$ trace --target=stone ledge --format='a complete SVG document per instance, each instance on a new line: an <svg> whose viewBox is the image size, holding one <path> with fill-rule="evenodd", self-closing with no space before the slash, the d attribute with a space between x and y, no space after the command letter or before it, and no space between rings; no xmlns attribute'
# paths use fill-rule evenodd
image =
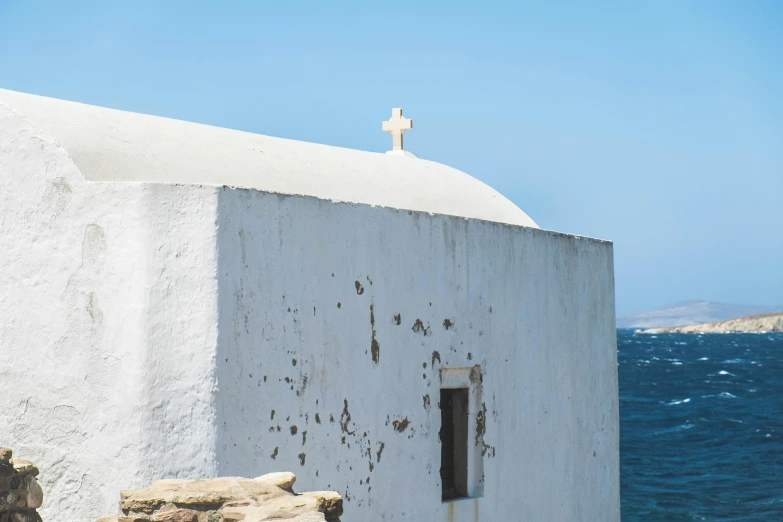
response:
<svg viewBox="0 0 783 522"><path fill-rule="evenodd" d="M126 490L121 492L120 509L117 516L101 519L97 522L239 522L255 522L282 519L298 522L338 521L343 512L342 498L335 492L319 492L293 493L292 488L296 478L292 472L267 474L253 479L237 477L186 480L178 479L158 480L146 489Z"/></svg>

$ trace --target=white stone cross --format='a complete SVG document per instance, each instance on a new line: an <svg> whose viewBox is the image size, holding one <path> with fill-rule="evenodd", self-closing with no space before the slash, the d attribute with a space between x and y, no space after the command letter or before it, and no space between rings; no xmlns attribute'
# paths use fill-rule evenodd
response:
<svg viewBox="0 0 783 522"><path fill-rule="evenodd" d="M413 125L413 121L402 116L402 108L393 108L390 120L382 122L382 130L392 134L393 144L393 151L403 151L403 134L405 130L411 129Z"/></svg>

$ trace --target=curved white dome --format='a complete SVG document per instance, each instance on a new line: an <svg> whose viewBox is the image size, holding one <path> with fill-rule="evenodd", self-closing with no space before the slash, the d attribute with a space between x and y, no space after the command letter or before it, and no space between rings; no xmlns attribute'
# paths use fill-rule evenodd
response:
<svg viewBox="0 0 783 522"><path fill-rule="evenodd" d="M95 181L172 183L206 185L223 185L283 194L304 195L326 199L465 217L538 228L534 221L509 200L487 185L465 173L439 163L410 157L388 155L279 138L153 116L110 109L9 91L0 89L0 101L18 112L49 134L65 148L86 179Z"/></svg>

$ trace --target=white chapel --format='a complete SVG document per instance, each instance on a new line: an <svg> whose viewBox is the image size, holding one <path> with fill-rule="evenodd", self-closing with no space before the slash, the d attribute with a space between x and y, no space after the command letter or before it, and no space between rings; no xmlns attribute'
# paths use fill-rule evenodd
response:
<svg viewBox="0 0 783 522"><path fill-rule="evenodd" d="M87 522L117 511L118 490L143 486L156 479L231 476L254 477L274 471L294 471L300 489L334 489L344 497L343 522L522 522L619 522L619 436L612 243L541 229L525 212L492 188L463 172L413 155L403 147L403 132L416 132L398 108L379 130L392 132L392 151L382 154L290 140L0 90L0 443L37 462L44 494L43 521Z"/></svg>

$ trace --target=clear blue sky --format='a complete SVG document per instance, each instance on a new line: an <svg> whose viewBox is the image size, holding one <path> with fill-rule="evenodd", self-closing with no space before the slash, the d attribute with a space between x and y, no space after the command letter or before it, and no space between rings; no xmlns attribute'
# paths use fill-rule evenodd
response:
<svg viewBox="0 0 783 522"><path fill-rule="evenodd" d="M406 136L406 147L421 157L439 161L470 173L500 190L546 228L614 240L618 312L624 314L691 297L750 304L783 304L783 1L522 2L324 1L72 1L0 0L0 87L273 135L374 151L388 150L391 140L379 127L397 105L417 124Z"/></svg>

